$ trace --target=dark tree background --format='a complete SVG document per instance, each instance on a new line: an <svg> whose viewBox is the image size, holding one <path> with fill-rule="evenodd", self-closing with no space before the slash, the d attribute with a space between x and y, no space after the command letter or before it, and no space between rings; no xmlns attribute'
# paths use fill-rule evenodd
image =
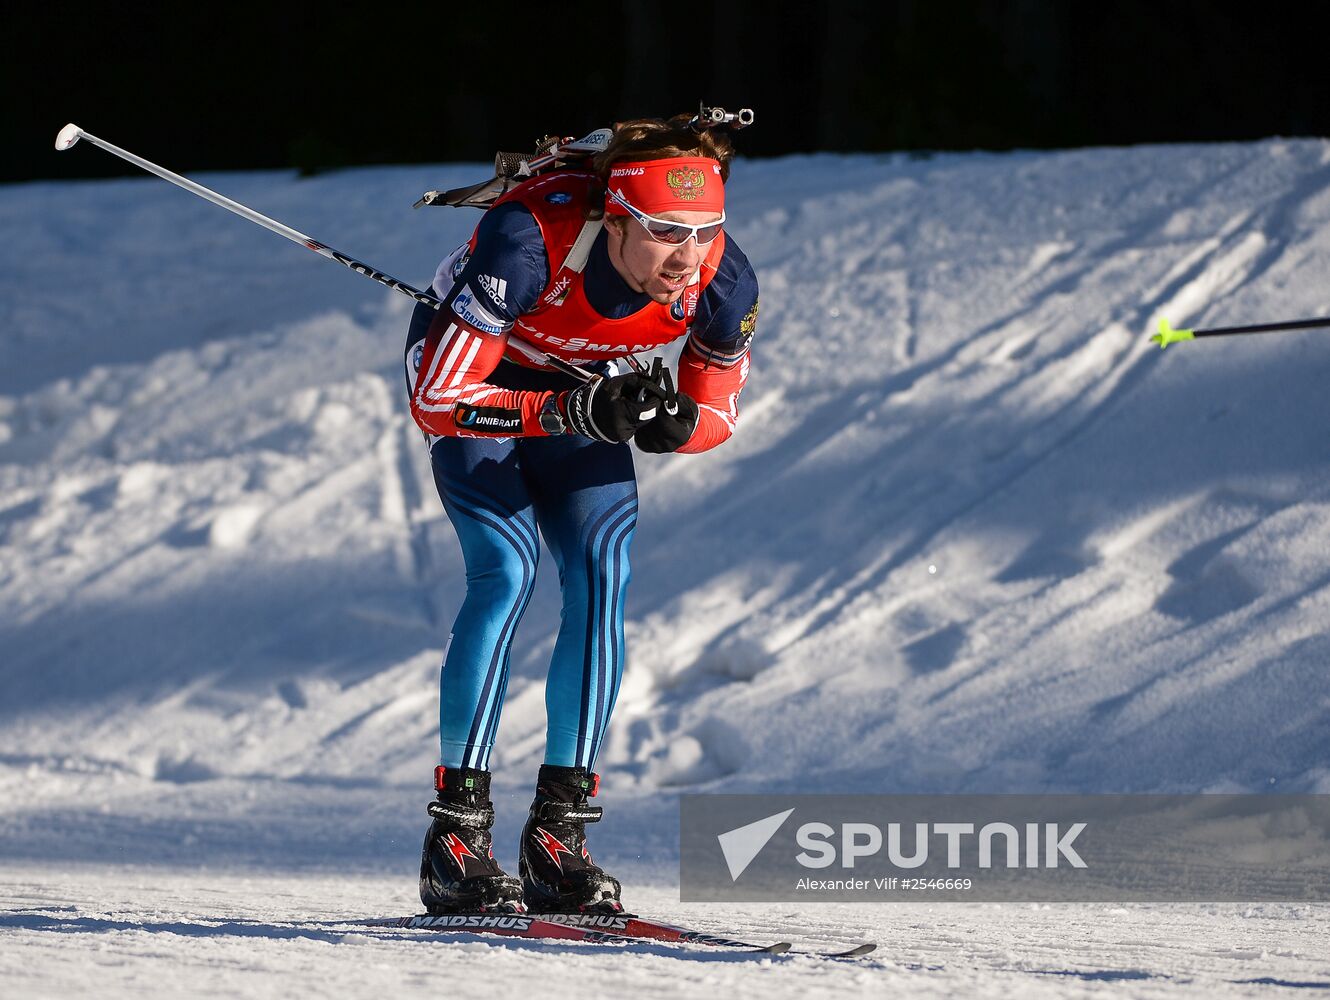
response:
<svg viewBox="0 0 1330 1000"><path fill-rule="evenodd" d="M693 0L566 0L543 4L189 5L50 2L9 11L0 67L4 145L0 181L134 173L114 157L55 154L53 136L70 119L98 135L179 170L295 167L309 171L363 163L488 160L497 148L524 151L545 133L578 134L620 118L695 109L698 100L756 109L758 124L743 135L740 150L753 156L812 151L1048 147L1330 134L1330 80L1314 5L1128 0L1106 3L1047 0L893 0L794 4Z"/></svg>

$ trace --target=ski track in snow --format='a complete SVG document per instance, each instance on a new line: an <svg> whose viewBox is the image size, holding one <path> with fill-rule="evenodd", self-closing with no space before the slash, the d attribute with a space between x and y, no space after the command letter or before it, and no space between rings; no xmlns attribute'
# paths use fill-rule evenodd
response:
<svg viewBox="0 0 1330 1000"><path fill-rule="evenodd" d="M829 960L794 954L764 956L646 942L587 945L348 926L353 920L413 912L413 893L398 880L360 876L164 875L158 870L109 874L49 869L4 870L0 901L0 978L20 996L96 992L100 995L285 996L295 992L311 995L488 996L496 987L558 997L584 996L588 988L631 996L753 995L825 997L859 995L1054 997L1125 991L1133 996L1271 996L1274 989L1330 990L1325 908L1304 906L988 905L964 904L824 905L811 914L777 905L727 907L723 917L712 908L674 903L666 889L638 893L654 915L758 942L796 937L798 948L836 947L865 935L881 942L878 952L858 960Z"/></svg>
<svg viewBox="0 0 1330 1000"><path fill-rule="evenodd" d="M628 614L629 666L603 759L605 815L596 856L640 888L643 911L725 927L725 915L673 902L676 795L687 790L808 792L1329 791L1330 438L1325 433L1329 335L1318 331L1185 344L1162 354L1145 339L1163 315L1180 327L1330 315L1330 143L1266 143L937 156L804 156L735 165L730 228L760 273L763 306L738 436L707 456L637 456L643 501ZM1323 907L820 907L801 913L734 907L744 933L878 937L882 950L852 967L799 959L738 960L636 944L611 957L564 945L439 941L330 929L348 910L409 913L435 743L438 657L462 594L461 558L403 401L400 350L411 303L152 178L0 187L0 590L0 978L23 995L54 995L96 984L107 995L158 992L435 991L440 970L462 968L466 990L494 980L548 987L549 958L631 993L904 991L910 995L1253 994L1330 984ZM354 170L302 180L281 172L206 176L199 180L419 286L475 223L475 213L408 210L420 190L475 180L483 166ZM549 559L518 635L496 766L499 845L514 844L544 740L543 676L559 615Z"/></svg>

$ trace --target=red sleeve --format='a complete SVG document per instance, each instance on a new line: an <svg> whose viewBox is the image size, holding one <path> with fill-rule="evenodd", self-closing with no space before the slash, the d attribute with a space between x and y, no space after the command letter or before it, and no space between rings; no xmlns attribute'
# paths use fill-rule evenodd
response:
<svg viewBox="0 0 1330 1000"><path fill-rule="evenodd" d="M678 389L695 399L699 408L698 422L690 438L677 452L686 454L707 451L728 439L734 431L738 415L738 399L749 373L749 355L746 349L732 363L726 364L717 360L714 354L690 336L679 361Z"/></svg>
<svg viewBox="0 0 1330 1000"><path fill-rule="evenodd" d="M541 406L555 393L548 391L517 391L495 387L484 382L502 360L508 333L491 334L476 330L449 312L442 312L433 320L424 342L421 361L411 400L412 416L423 431L437 436L548 436L538 423Z"/></svg>

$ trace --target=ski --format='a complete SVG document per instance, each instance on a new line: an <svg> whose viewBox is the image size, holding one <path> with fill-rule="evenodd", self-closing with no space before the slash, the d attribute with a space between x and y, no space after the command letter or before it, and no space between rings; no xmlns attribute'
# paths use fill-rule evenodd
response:
<svg viewBox="0 0 1330 1000"><path fill-rule="evenodd" d="M633 940L648 940L671 944L708 946L758 954L778 955L791 952L792 942L778 942L762 945L659 922L628 914L522 914L463 913L443 915L422 914L364 921L365 926L456 932L490 933L502 936L601 943L620 943ZM872 943L864 943L848 950L836 951L801 951L792 953L827 958L857 958L872 952L877 946Z"/></svg>
<svg viewBox="0 0 1330 1000"><path fill-rule="evenodd" d="M780 954L793 947L790 942L779 942L768 945L760 945L648 920L632 914L598 914L594 913L560 914L538 914L541 919L566 926L589 927L623 937L658 941L677 944L690 944Z"/></svg>
<svg viewBox="0 0 1330 1000"><path fill-rule="evenodd" d="M445 932L482 933L521 938L600 943L622 943L633 940L654 940L666 943L700 944L765 954L783 954L791 948L790 942L779 942L769 945L758 945L671 927L626 915L594 914L522 914L463 913L442 915L424 914L364 921L367 926L391 928L420 929Z"/></svg>
<svg viewBox="0 0 1330 1000"><path fill-rule="evenodd" d="M876 950L876 944L871 942L866 942L848 950L836 952L817 952L816 954L821 957L832 958L855 958L864 956Z"/></svg>
<svg viewBox="0 0 1330 1000"><path fill-rule="evenodd" d="M876 949L875 943L863 943L845 951L791 951L793 944L785 942L764 946L655 921L630 914L615 915L597 914L539 914L540 918L553 922L583 926L595 926L610 933L633 938L656 940L669 943L689 943L781 954L787 952L829 958L854 958L868 954ZM614 929L594 922L603 920L622 921L622 929Z"/></svg>

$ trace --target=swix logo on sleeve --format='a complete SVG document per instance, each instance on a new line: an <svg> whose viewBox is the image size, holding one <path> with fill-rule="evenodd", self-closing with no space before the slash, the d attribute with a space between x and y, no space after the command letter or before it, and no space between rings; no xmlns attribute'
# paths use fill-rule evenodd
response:
<svg viewBox="0 0 1330 1000"><path fill-rule="evenodd" d="M571 278L567 275L558 278L543 297L543 301L550 306L561 306L566 298L571 286Z"/></svg>
<svg viewBox="0 0 1330 1000"><path fill-rule="evenodd" d="M690 320L695 316L700 295L700 288L694 284L685 289L682 295L671 305L670 314L674 320Z"/></svg>
<svg viewBox="0 0 1330 1000"><path fill-rule="evenodd" d="M457 316L476 330L491 334L499 334L503 332L505 324L500 318L496 317L478 301L474 292L469 285L460 291L453 301L452 310Z"/></svg>
<svg viewBox="0 0 1330 1000"><path fill-rule="evenodd" d="M700 288L697 283L693 283L685 289L682 298L684 305L685 316L690 319L695 315L700 294Z"/></svg>

